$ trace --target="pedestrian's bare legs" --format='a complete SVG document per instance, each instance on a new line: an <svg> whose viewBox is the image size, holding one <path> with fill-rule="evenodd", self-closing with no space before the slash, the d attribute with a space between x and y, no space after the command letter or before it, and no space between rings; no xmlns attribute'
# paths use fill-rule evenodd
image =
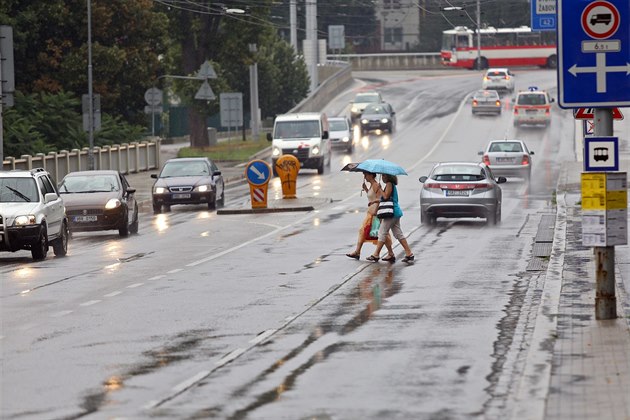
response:
<svg viewBox="0 0 630 420"><path fill-rule="evenodd" d="M358 238L355 250L351 255L356 256L360 256L360 254L362 247L364 243L364 236L362 232L359 232L358 237Z"/></svg>
<svg viewBox="0 0 630 420"><path fill-rule="evenodd" d="M410 248L406 239L407 238L403 238L399 240L399 241L405 251L406 256L409 257L413 255L413 253Z"/></svg>

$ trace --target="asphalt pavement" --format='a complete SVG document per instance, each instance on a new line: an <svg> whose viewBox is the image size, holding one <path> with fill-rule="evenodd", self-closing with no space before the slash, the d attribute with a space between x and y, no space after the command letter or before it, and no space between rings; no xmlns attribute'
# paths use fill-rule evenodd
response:
<svg viewBox="0 0 630 420"><path fill-rule="evenodd" d="M532 330L527 356L523 362L523 376L513 396L515 403L512 419L593 419L597 418L630 419L630 301L628 294L630 287L630 253L627 245L616 247L616 276L617 320L595 320L595 268L592 248L581 246L581 181L582 162L564 162L557 187L555 224L553 231L553 244L541 293L541 303ZM269 199L268 208L280 211L307 211L328 204L328 200L312 197L305 197L292 201ZM150 176L153 171L126 175L130 184L137 189L136 198L143 208L150 208L152 186L154 181ZM218 162L227 186L245 182L244 163ZM176 156L178 149L186 144L162 145L160 160L162 164L169 158ZM623 139L621 171L630 171L630 149L627 144L628 139ZM252 209L246 206L224 210L246 211ZM266 159L266 150L254 158Z"/></svg>

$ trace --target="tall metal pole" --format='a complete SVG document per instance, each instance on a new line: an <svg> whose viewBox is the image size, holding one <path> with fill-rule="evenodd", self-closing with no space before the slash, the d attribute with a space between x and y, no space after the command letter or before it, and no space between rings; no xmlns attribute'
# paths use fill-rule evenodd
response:
<svg viewBox="0 0 630 420"><path fill-rule="evenodd" d="M596 268L596 288L595 309L596 319L600 320L613 319L617 319L616 308L615 283L615 250L614 246L608 246L604 247L595 247L594 252ZM598 108L594 108L594 135L598 137L608 137L613 135L613 120L612 109Z"/></svg>
<svg viewBox="0 0 630 420"><path fill-rule="evenodd" d="M92 75L92 48L91 17L91 0L87 0L88 28L88 115L89 148L88 155L88 170L95 170L93 149L94 145L94 121Z"/></svg>
<svg viewBox="0 0 630 420"><path fill-rule="evenodd" d="M476 66L479 70L482 66L481 65L481 37L480 33L481 27L481 21L480 14L481 16L480 7L480 0L477 0L476 5L476 15L477 37L477 66Z"/></svg>
<svg viewBox="0 0 630 420"><path fill-rule="evenodd" d="M3 170L4 153L3 150L3 119L2 115L3 111L2 96L2 69L0 65L0 170ZM0 53L0 61L2 60L2 56Z"/></svg>
<svg viewBox="0 0 630 420"><path fill-rule="evenodd" d="M250 67L250 109L251 117L250 119L251 131L252 140L257 141L259 136L259 111L258 88L258 79L257 62L254 62ZM249 51L255 56L257 49L256 44L249 44Z"/></svg>
<svg viewBox="0 0 630 420"><path fill-rule="evenodd" d="M296 7L297 0L290 0L290 41L291 45L296 53L298 52L297 29L297 5Z"/></svg>

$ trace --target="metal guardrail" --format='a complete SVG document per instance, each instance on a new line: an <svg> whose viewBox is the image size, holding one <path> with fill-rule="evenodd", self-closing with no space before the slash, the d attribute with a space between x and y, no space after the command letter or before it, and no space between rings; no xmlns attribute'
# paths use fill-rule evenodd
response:
<svg viewBox="0 0 630 420"><path fill-rule="evenodd" d="M383 71L390 70L438 69L445 69L441 62L441 57L439 52L435 53L389 53L367 54L343 54L327 55L328 61L338 61L345 62L351 65L352 70L361 70L365 71L372 70L379 70Z"/></svg>
<svg viewBox="0 0 630 420"><path fill-rule="evenodd" d="M108 169L117 170L125 174L133 173L160 168L160 139L150 141L134 142L127 144L98 147L94 147L95 169ZM46 154L40 153L34 156L24 155L19 158L8 157L4 160L2 169L6 171L18 169L29 170L33 168L41 167L51 173L55 180L60 181L67 173L88 169L88 148L70 150Z"/></svg>

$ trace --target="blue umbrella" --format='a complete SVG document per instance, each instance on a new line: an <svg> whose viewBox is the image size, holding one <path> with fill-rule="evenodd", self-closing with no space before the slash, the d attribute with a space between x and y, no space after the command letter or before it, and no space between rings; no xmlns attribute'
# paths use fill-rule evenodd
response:
<svg viewBox="0 0 630 420"><path fill-rule="evenodd" d="M359 163L356 167L356 169L374 173L382 174L395 175L393 176L402 175L407 175L406 171L399 165L389 161L381 159L369 159Z"/></svg>

